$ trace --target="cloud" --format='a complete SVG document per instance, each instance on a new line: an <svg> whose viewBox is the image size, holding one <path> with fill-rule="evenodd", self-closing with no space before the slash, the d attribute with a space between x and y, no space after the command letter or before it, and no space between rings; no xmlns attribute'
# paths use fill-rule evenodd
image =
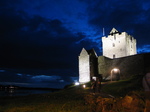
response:
<svg viewBox="0 0 150 112"><path fill-rule="evenodd" d="M38 75L36 76L32 76L34 77L30 78L36 82L46 82L49 81L47 82L56 81L60 80L61 77L59 76L50 76L42 75Z"/></svg>
<svg viewBox="0 0 150 112"><path fill-rule="evenodd" d="M7 69L2 72L0 72L0 76L1 76L0 80L0 84L5 85L13 85L27 87L40 87L45 88L43 87L52 88L62 88L67 84L69 84L73 82L70 77L71 76L51 75L47 75L49 73L48 71L46 75L42 75L36 74L41 70L34 71L34 73L29 72L32 74L21 73L22 70L21 69L19 73L19 68L18 70L12 69Z"/></svg>
<svg viewBox="0 0 150 112"><path fill-rule="evenodd" d="M79 77L71 77L72 82L79 82Z"/></svg>
<svg viewBox="0 0 150 112"><path fill-rule="evenodd" d="M137 52L140 53L149 53L150 51L150 45L143 45L142 47L137 49Z"/></svg>
<svg viewBox="0 0 150 112"><path fill-rule="evenodd" d="M10 66L14 66L21 67L21 66L35 68L47 67L48 68L72 68L77 67L77 58L80 51L82 47L84 47L88 46L89 49L91 49L91 46L95 46L93 45L89 38L85 40L86 36L81 32L76 33L72 33L69 29L67 29L61 21L57 19L53 20L48 19L38 16L34 16L31 18L27 16L26 17L25 19L23 18L24 14L24 12L22 16L22 14L17 15L13 14L13 17L8 17L5 15L3 15L3 18L7 18L9 22L9 24L5 22L5 19L3 19L1 29L5 26L5 29L1 30L1 33L3 38L1 38L1 48L0 46L1 54L2 64L6 64ZM14 23L13 19L17 18L17 16L19 20L15 21L15 24L18 24L18 26L12 25L10 29L9 25ZM83 42L79 44L78 45L77 41L81 40L84 38ZM9 30L6 29L8 28ZM70 62L72 61L73 63Z"/></svg>
<svg viewBox="0 0 150 112"><path fill-rule="evenodd" d="M5 72L5 70L0 70L0 72Z"/></svg>
<svg viewBox="0 0 150 112"><path fill-rule="evenodd" d="M0 22L1 24L0 29L0 36L1 34L0 43L0 50L2 55L0 55L0 60L1 58L2 65L7 66L22 67L26 67L33 68L31 67L40 68L46 67L49 68L72 68L77 67L77 58L79 54L81 49L84 47L88 49L95 48L98 52L99 50L96 45L99 41L95 41L94 36L91 36L90 32L76 31L72 30L78 28L70 28L71 23L69 24L65 22L72 22L69 20L64 21L62 18L52 19L43 16L37 13L32 13L33 12L36 10L45 10L39 7L34 10L26 11L31 8L28 1L17 1L11 4L11 1L2 1L3 3L2 12L1 10L0 17L2 18ZM87 15L82 13L85 12L81 10L77 10L77 19L83 20L84 17ZM43 2L37 1L36 3L33 1L30 2L34 2L33 7L37 7L40 3L44 4L48 1L41 1ZM64 18L68 17L64 12ZM80 26L85 26L81 24L80 24ZM70 2L66 3L70 4ZM82 4L84 7L86 6ZM71 61L73 62L75 63L71 63ZM55 4L54 0L53 3ZM63 7L64 5L60 6ZM76 27L77 25L73 26ZM24 6L22 5L25 4Z"/></svg>
<svg viewBox="0 0 150 112"><path fill-rule="evenodd" d="M1 39L0 46L1 54L2 63L5 64L6 60L9 65L18 64L22 65L23 66L22 62L26 66L33 67L31 66L41 65L40 67L50 64L51 67L68 67L73 66L70 62L64 61L69 58L70 60L74 58L75 58L75 54L77 57L77 50L74 49L80 49L80 48L75 42L81 38L83 38L78 35L74 34L64 27L63 23L59 20L58 19L52 20L48 19L38 16L29 17L26 13L21 13L13 11L11 13L6 10L5 11L5 12L0 15L2 17L0 29L1 29L1 36L0 41ZM29 63L32 59L32 63L30 65ZM6 14L10 13L9 15Z"/></svg>
<svg viewBox="0 0 150 112"><path fill-rule="evenodd" d="M150 12L149 14L150 8L148 7L150 3L149 1L133 0L135 1L125 0L124 0L120 2L119 0L101 0L97 0L93 2L92 0L82 0L80 1L85 2L88 6L87 10L89 18L88 23L93 26L97 29L97 32L102 31L103 26L104 27L107 35L108 33L109 35L110 30L114 27L120 31L124 31L129 33L129 34L134 36L137 40L138 44L137 43L138 47L139 47L144 44L148 44L148 43L150 40L148 36L150 33L148 30L149 28L150 30L150 21L149 23L150 16Z"/></svg>
<svg viewBox="0 0 150 112"><path fill-rule="evenodd" d="M0 82L9 82L22 83L28 83L31 77L32 76L30 76L26 74L22 74L18 73L20 74L10 71L6 71L5 69L5 72L0 72L0 77L1 75Z"/></svg>

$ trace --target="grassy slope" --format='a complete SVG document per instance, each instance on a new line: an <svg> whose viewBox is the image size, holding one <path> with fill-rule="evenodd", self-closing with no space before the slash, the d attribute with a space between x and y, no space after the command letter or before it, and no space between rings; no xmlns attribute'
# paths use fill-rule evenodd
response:
<svg viewBox="0 0 150 112"><path fill-rule="evenodd" d="M142 89L142 77L144 76L140 75L138 76L133 76L130 78L125 80L121 80L116 82L111 82L113 83L108 84L102 88L102 92L103 91L114 96L123 96L132 91L141 91Z"/></svg>
<svg viewBox="0 0 150 112"><path fill-rule="evenodd" d="M0 112L90 112L92 111L92 107L85 104L85 101L84 96L90 93L88 89L84 89L80 86L75 86L77 87L73 87L56 92L47 94L32 95L28 96L20 97L0 97ZM137 91L141 90L142 87L141 82L142 77L140 76L135 76L137 77L133 77L127 80L120 81L108 84L103 87L102 90L107 93L116 96L122 96L126 94L130 91Z"/></svg>
<svg viewBox="0 0 150 112"><path fill-rule="evenodd" d="M79 85L78 87L74 87L69 89L62 90L54 93L44 94L37 95L33 95L21 97L11 97L0 98L0 112L81 112L79 111L86 112L90 112L90 109L85 105L84 100L84 95L87 94L86 90L82 89Z"/></svg>

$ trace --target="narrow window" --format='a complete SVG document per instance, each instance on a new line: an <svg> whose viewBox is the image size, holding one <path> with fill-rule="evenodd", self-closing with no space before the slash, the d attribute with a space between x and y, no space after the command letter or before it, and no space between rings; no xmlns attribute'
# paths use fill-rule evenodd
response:
<svg viewBox="0 0 150 112"><path fill-rule="evenodd" d="M115 46L114 42L112 46L115 47Z"/></svg>
<svg viewBox="0 0 150 112"><path fill-rule="evenodd" d="M114 35L114 40L116 40L116 35Z"/></svg>
<svg viewBox="0 0 150 112"><path fill-rule="evenodd" d="M116 57L114 53L113 58L115 58Z"/></svg>

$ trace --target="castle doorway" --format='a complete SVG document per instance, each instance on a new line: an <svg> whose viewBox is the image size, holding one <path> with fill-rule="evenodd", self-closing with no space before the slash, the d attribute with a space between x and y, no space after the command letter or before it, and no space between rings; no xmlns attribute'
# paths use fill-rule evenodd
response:
<svg viewBox="0 0 150 112"><path fill-rule="evenodd" d="M111 71L111 81L116 81L120 80L120 70L117 68L113 68Z"/></svg>

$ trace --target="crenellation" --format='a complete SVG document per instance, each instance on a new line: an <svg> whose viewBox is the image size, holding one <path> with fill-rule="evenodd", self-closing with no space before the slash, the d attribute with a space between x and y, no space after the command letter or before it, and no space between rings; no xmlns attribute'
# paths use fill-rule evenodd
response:
<svg viewBox="0 0 150 112"><path fill-rule="evenodd" d="M116 58L123 57L136 54L136 50L135 47L136 49L135 45L137 45L133 43L137 42L132 40L136 40L131 36L126 33L127 32L123 32L119 33L116 29L113 28L111 32L109 33L112 34L107 36L109 37L102 37L103 51L103 56L105 56L109 58ZM134 49L131 50L131 45L132 45ZM120 50L121 49L123 50Z"/></svg>

